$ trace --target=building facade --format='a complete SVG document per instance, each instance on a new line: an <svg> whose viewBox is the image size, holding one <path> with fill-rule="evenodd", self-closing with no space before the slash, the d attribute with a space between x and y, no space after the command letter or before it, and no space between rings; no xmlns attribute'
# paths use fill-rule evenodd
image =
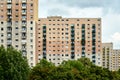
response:
<svg viewBox="0 0 120 80"><path fill-rule="evenodd" d="M111 65L112 61L113 49L113 43L102 43L102 53L103 51L102 55L103 53L102 58L103 58L102 61L103 62L102 65L104 68L109 68L107 69L112 70L112 63Z"/></svg>
<svg viewBox="0 0 120 80"><path fill-rule="evenodd" d="M102 43L102 53L103 51L102 55L103 53L102 58L102 63L103 61L102 65L104 68L108 68L110 71L118 71L120 67L120 49L113 49L113 43Z"/></svg>
<svg viewBox="0 0 120 80"><path fill-rule="evenodd" d="M35 32L36 26L38 19L38 0L1 0L0 3L0 45L5 45L3 46L8 47L12 46L18 50L21 50L23 54L23 56L26 56L28 60L29 64L31 67L35 65L36 62L35 57L35 47L36 49L35 42L36 44L35 39L35 34L36 36Z"/></svg>
<svg viewBox="0 0 120 80"><path fill-rule="evenodd" d="M114 71L118 71L120 68L120 49L115 49L114 48L113 53L111 60L111 65L112 63L111 67L111 70Z"/></svg>
<svg viewBox="0 0 120 80"><path fill-rule="evenodd" d="M99 66L102 66L102 54L101 33L101 19L99 18L63 18L60 16L49 16L51 17L44 18L40 18L38 21L37 29L36 34L37 34L36 39L36 47L37 45L36 52L36 62L39 62L39 60L43 59L43 58L48 60L48 61L52 62L56 65L58 65L62 63L62 61L67 60L76 60L82 57L86 57L90 59L93 63Z"/></svg>

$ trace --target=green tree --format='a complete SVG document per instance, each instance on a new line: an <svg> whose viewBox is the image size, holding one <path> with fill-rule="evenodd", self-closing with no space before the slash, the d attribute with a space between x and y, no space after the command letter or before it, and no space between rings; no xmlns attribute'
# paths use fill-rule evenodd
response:
<svg viewBox="0 0 120 80"><path fill-rule="evenodd" d="M2 45L0 48L0 76L1 80L27 80L30 68L29 68L26 58L23 58L23 57L20 51L18 51L11 47L12 48L9 48L5 49Z"/></svg>
<svg viewBox="0 0 120 80"><path fill-rule="evenodd" d="M50 62L46 61L48 60L43 59L39 62L41 63L39 63L34 67L33 68L30 73L29 78L29 80L51 80L52 75L53 75L52 71L55 67L55 65Z"/></svg>
<svg viewBox="0 0 120 80"><path fill-rule="evenodd" d="M82 58L78 60L73 60L65 61L59 66L57 66L57 67L52 64L53 63L48 62L45 60L44 59L40 61L40 63L35 66L32 70L30 74L29 80L120 80L120 70L117 72L112 72L105 68L100 67L93 64L92 63L88 58Z"/></svg>

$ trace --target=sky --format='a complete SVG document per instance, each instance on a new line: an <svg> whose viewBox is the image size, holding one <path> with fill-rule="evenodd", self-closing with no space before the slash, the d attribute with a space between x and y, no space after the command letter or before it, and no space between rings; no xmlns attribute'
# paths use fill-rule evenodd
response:
<svg viewBox="0 0 120 80"><path fill-rule="evenodd" d="M102 41L103 43L108 42L113 42L114 46L114 49L120 49L120 7L119 3L120 5L120 0L39 0L39 18L46 18L48 16L61 16L67 18L65 17L70 18L101 18L102 20Z"/></svg>

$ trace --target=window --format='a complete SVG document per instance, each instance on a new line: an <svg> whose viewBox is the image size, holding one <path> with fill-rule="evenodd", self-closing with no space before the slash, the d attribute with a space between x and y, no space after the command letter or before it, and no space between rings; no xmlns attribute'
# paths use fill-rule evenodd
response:
<svg viewBox="0 0 120 80"><path fill-rule="evenodd" d="M80 21L78 18L77 21Z"/></svg>
<svg viewBox="0 0 120 80"><path fill-rule="evenodd" d="M32 38L31 40L30 38L30 42L33 42Z"/></svg>
<svg viewBox="0 0 120 80"><path fill-rule="evenodd" d="M18 47L18 45L15 46Z"/></svg>
<svg viewBox="0 0 120 80"><path fill-rule="evenodd" d="M32 24L33 24L33 21L29 22Z"/></svg>
<svg viewBox="0 0 120 80"><path fill-rule="evenodd" d="M31 2L30 6L32 7L33 5Z"/></svg>
<svg viewBox="0 0 120 80"><path fill-rule="evenodd" d="M33 37L33 33L31 33L31 37Z"/></svg>
<svg viewBox="0 0 120 80"><path fill-rule="evenodd" d="M31 48L33 48L33 45L31 45Z"/></svg>
<svg viewBox="0 0 120 80"><path fill-rule="evenodd" d="M33 60L33 57L29 58L32 60Z"/></svg>
<svg viewBox="0 0 120 80"><path fill-rule="evenodd" d="M18 33L15 33L15 35L18 35Z"/></svg>
<svg viewBox="0 0 120 80"><path fill-rule="evenodd" d="M33 27L30 27L30 30L33 30Z"/></svg>
<svg viewBox="0 0 120 80"><path fill-rule="evenodd" d="M16 7L17 6L20 4L16 3Z"/></svg>
<svg viewBox="0 0 120 80"><path fill-rule="evenodd" d="M0 23L3 24L3 22Z"/></svg>
<svg viewBox="0 0 120 80"><path fill-rule="evenodd" d="M5 40L1 39L1 43L5 42L3 41Z"/></svg>
<svg viewBox="0 0 120 80"><path fill-rule="evenodd" d="M4 36L2 32L1 35L2 38Z"/></svg>
<svg viewBox="0 0 120 80"><path fill-rule="evenodd" d="M18 39L15 39L15 41L18 41Z"/></svg>
<svg viewBox="0 0 120 80"><path fill-rule="evenodd" d="M1 32L2 31L5 29L1 28Z"/></svg>
<svg viewBox="0 0 120 80"><path fill-rule="evenodd" d="M18 27L15 27L15 29L18 29Z"/></svg>
<svg viewBox="0 0 120 80"><path fill-rule="evenodd" d="M68 56L68 54L65 54L65 56Z"/></svg>

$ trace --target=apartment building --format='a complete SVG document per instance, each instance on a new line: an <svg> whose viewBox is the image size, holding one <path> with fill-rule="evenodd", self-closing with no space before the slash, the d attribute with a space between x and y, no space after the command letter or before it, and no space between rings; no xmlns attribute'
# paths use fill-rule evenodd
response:
<svg viewBox="0 0 120 80"><path fill-rule="evenodd" d="M120 49L113 49L113 43L102 43L102 55L103 53L102 58L102 66L105 68L107 68L111 71L115 71L119 70L120 66Z"/></svg>
<svg viewBox="0 0 120 80"><path fill-rule="evenodd" d="M115 49L114 48L113 53L111 60L111 70L114 71L118 71L120 68L120 49Z"/></svg>
<svg viewBox="0 0 120 80"><path fill-rule="evenodd" d="M5 45L3 46L8 47L12 46L18 50L21 50L24 57L25 56L26 56L28 60L29 64L31 67L35 65L36 62L35 57L35 47L36 49L35 42L36 44L35 39L35 34L36 36L35 32L36 26L38 19L38 0L1 0L0 3L0 45Z"/></svg>
<svg viewBox="0 0 120 80"><path fill-rule="evenodd" d="M56 65L58 65L62 63L62 61L67 60L76 60L82 57L86 57L90 59L93 63L99 66L102 66L102 56L101 31L101 19L99 18L63 18L60 16L50 16L46 18L40 18L38 21L37 29L36 34L37 34L36 39L36 62L39 62L39 60L43 59L43 58L48 60L48 61L52 62Z"/></svg>
<svg viewBox="0 0 120 80"><path fill-rule="evenodd" d="M113 43L102 43L102 53L103 51L102 55L103 53L102 58L102 66L105 68L109 68L107 69L112 70L112 63L111 65L112 61L113 49Z"/></svg>

